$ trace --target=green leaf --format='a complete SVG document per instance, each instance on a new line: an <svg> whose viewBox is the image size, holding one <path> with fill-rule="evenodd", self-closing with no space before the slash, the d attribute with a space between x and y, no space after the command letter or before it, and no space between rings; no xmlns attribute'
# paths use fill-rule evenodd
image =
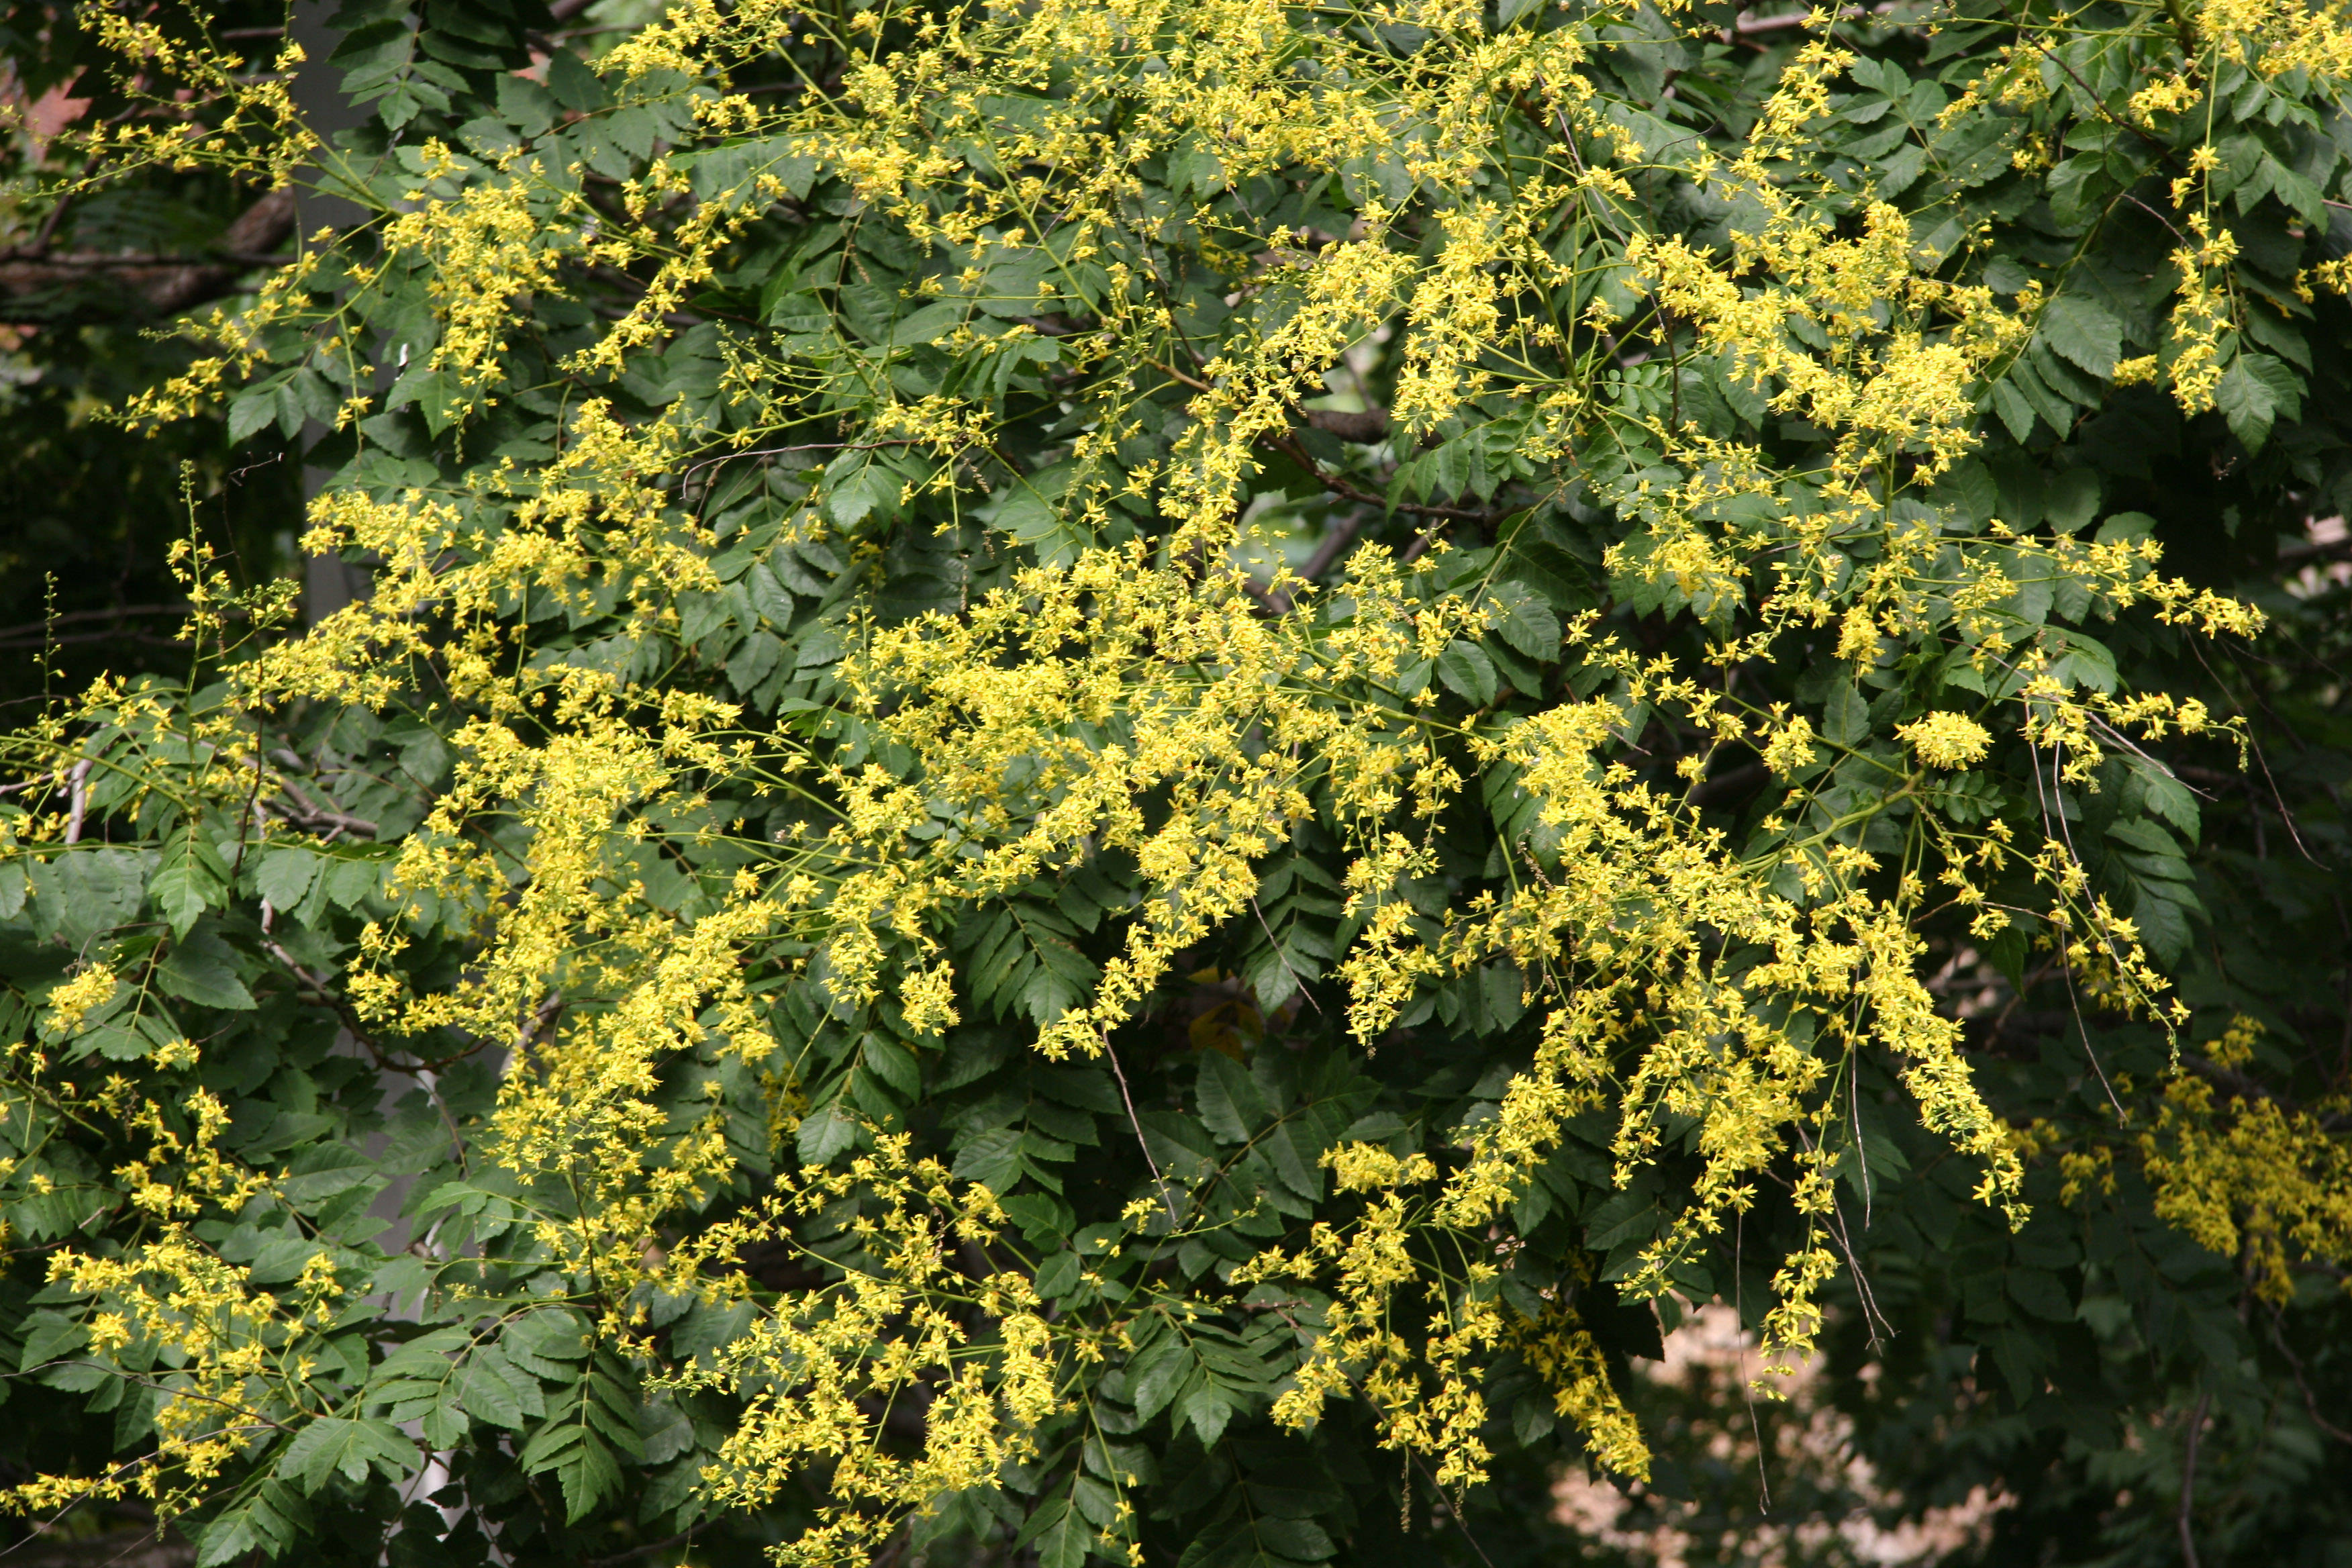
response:
<svg viewBox="0 0 2352 1568"><path fill-rule="evenodd" d="M284 1554L310 1526L310 1514L299 1493L273 1478L247 1482L232 1502L200 1528L195 1568L220 1568L257 1551L273 1558Z"/></svg>
<svg viewBox="0 0 2352 1568"><path fill-rule="evenodd" d="M1203 1447L1212 1447L1219 1441L1235 1409L1223 1394L1212 1386L1204 1384L1187 1394L1180 1403L1179 1414L1193 1429Z"/></svg>
<svg viewBox="0 0 2352 1568"><path fill-rule="evenodd" d="M1001 494L989 524L1034 551L1041 564L1054 568L1067 567L1094 540L1083 523L1066 517L1057 501L1069 479L1067 465L1059 466L1014 481Z"/></svg>
<svg viewBox="0 0 2352 1568"><path fill-rule="evenodd" d="M1034 1545L1040 1568L1082 1568L1094 1533L1080 1514L1072 1506L1068 1497L1055 1497L1042 1504L1024 1524L1013 1545L1017 1547Z"/></svg>
<svg viewBox="0 0 2352 1568"><path fill-rule="evenodd" d="M247 388L230 404L226 422L229 438L232 443L238 443L278 420L278 384L266 383Z"/></svg>
<svg viewBox="0 0 2352 1568"><path fill-rule="evenodd" d="M1129 1363L1128 1371L1130 1396L1139 1419L1149 1421L1164 1410L1197 1370L1198 1363L1182 1342L1171 1335Z"/></svg>
<svg viewBox="0 0 2352 1568"><path fill-rule="evenodd" d="M2134 847L2149 853L2176 858L2179 852L2178 844L2162 827L2144 818L2121 818L2111 824L2106 830L2108 836Z"/></svg>
<svg viewBox="0 0 2352 1568"><path fill-rule="evenodd" d="M221 907L226 902L228 869L206 836L192 825L183 827L165 843L157 869L147 885L150 897L177 932L183 935L207 909Z"/></svg>
<svg viewBox="0 0 2352 1568"><path fill-rule="evenodd" d="M1247 1070L1222 1051L1212 1049L1202 1052L1195 1085L1201 1121L1221 1142L1236 1144L1247 1142L1255 1128L1263 1124L1269 1114Z"/></svg>
<svg viewBox="0 0 2352 1568"><path fill-rule="evenodd" d="M796 1133L796 1152L803 1163L819 1166L828 1164L856 1143L859 1125L846 1106L837 1100L803 1118Z"/></svg>
<svg viewBox="0 0 2352 1568"><path fill-rule="evenodd" d="M457 1394L467 1415L511 1431L522 1431L527 1414L526 1387L533 1403L540 1399L535 1381L525 1376L493 1347L478 1352L458 1366L456 1375Z"/></svg>
<svg viewBox="0 0 2352 1568"><path fill-rule="evenodd" d="M979 1183L1000 1195L1008 1192L1020 1181L1023 1135L1018 1130L996 1126L978 1132L961 1144L951 1170L960 1178Z"/></svg>
<svg viewBox="0 0 2352 1568"><path fill-rule="evenodd" d="M2175 964L2186 952L2192 935L2188 908L2173 894L2179 890L2175 884L2152 881L2141 882L2132 908L2132 918L2149 953L2161 964Z"/></svg>
<svg viewBox="0 0 2352 1568"><path fill-rule="evenodd" d="M767 562L753 563L742 579L754 608L764 621L780 632L789 628L794 616L793 600Z"/></svg>
<svg viewBox="0 0 2352 1568"><path fill-rule="evenodd" d="M2241 353L2214 389L2215 401L2232 432L2250 452L2259 452L2266 442L2281 404L2269 381L2251 368L2248 362L2267 357Z"/></svg>
<svg viewBox="0 0 2352 1568"><path fill-rule="evenodd" d="M272 847L260 857L255 872L257 889L276 910L284 911L297 908L310 889L320 865L320 858L313 851L302 846L286 845Z"/></svg>
<svg viewBox="0 0 2352 1568"><path fill-rule="evenodd" d="M1437 660L1437 675L1446 687L1475 707L1486 708L1495 702L1499 689L1495 668L1484 651L1472 643L1458 638L1452 641Z"/></svg>
<svg viewBox="0 0 2352 1568"><path fill-rule="evenodd" d="M1561 644L1561 627L1556 614L1529 590L1516 581L1498 582L1490 591L1485 612L1486 625L1511 647L1530 658L1549 659L1558 656Z"/></svg>
<svg viewBox="0 0 2352 1568"><path fill-rule="evenodd" d="M2032 405L2007 378L1993 383L1990 394L1995 411L2016 440L2021 444L2031 438L2038 416Z"/></svg>
<svg viewBox="0 0 2352 1568"><path fill-rule="evenodd" d="M2104 305L2079 294L2061 294L2046 303L2038 326L2039 335L2061 356L2101 379L2110 376L2122 348L2122 325Z"/></svg>
<svg viewBox="0 0 2352 1568"><path fill-rule="evenodd" d="M389 1480L400 1481L412 1472L419 1459L415 1445L391 1424L377 1418L320 1417L302 1429L282 1455L275 1473L283 1479L299 1479L305 1492L316 1493L331 1474L339 1472L353 1486L364 1483L372 1468Z"/></svg>
<svg viewBox="0 0 2352 1568"><path fill-rule="evenodd" d="M382 864L372 858L352 856L331 858L320 876L330 900L340 908L353 909L376 890L381 882Z"/></svg>
<svg viewBox="0 0 2352 1568"><path fill-rule="evenodd" d="M2069 1322L2074 1320L2074 1306L2056 1276L2045 1270L2028 1268L2011 1268L2007 1272L2007 1284L2011 1297L2031 1314L2053 1322Z"/></svg>
<svg viewBox="0 0 2352 1568"><path fill-rule="evenodd" d="M50 1308L37 1310L29 1321L16 1363L19 1371L29 1371L80 1348L87 1341L87 1332L82 1324Z"/></svg>
<svg viewBox="0 0 2352 1568"><path fill-rule="evenodd" d="M2096 472L2087 467L2066 469L2052 480L2048 488L2044 518L2057 533L2073 535L2095 520L2102 493Z"/></svg>
<svg viewBox="0 0 2352 1568"><path fill-rule="evenodd" d="M1310 1518L1267 1515L1257 1520L1255 1528L1262 1541L1273 1551L1291 1559L1310 1563L1325 1561L1334 1554L1335 1547L1328 1533Z"/></svg>
<svg viewBox="0 0 2352 1568"><path fill-rule="evenodd" d="M1962 460L1937 480L1930 495L1937 503L1949 507L1957 517L1972 530L1985 526L2000 510L1999 489L1990 472L1980 459L1972 457Z"/></svg>
<svg viewBox="0 0 2352 1568"><path fill-rule="evenodd" d="M1832 743L1844 746L1858 745L1868 737L1871 729L1869 705L1853 681L1841 681L1832 688L1824 710L1822 735Z"/></svg>
<svg viewBox="0 0 2352 1568"><path fill-rule="evenodd" d="M192 931L173 942L156 972L157 984L167 993L201 1005L250 1011L257 1004L238 975L237 954L217 932L208 928Z"/></svg>
<svg viewBox="0 0 2352 1568"><path fill-rule="evenodd" d="M651 1465L661 1465L693 1450L697 1442L693 1423L668 1396L656 1396L642 1407L639 1418L639 1440L643 1462Z"/></svg>
<svg viewBox="0 0 2352 1568"><path fill-rule="evenodd" d="M2142 763L2135 765L2147 810L2169 822L2194 843L2201 830L2201 812L2195 794L2171 775Z"/></svg>
<svg viewBox="0 0 2352 1568"><path fill-rule="evenodd" d="M555 1471L564 1501L567 1523L576 1523L590 1515L603 1500L622 1489L623 1475L610 1447L583 1424L568 1423L562 1428L566 1439L531 1458L531 1447L527 1446L522 1462L527 1473Z"/></svg>
<svg viewBox="0 0 2352 1568"><path fill-rule="evenodd" d="M603 108L611 101L610 90L587 65L568 49L555 49L550 57L545 78L549 90L563 108L585 114Z"/></svg>
<svg viewBox="0 0 2352 1568"><path fill-rule="evenodd" d="M513 1363L538 1377L552 1382L571 1382L583 1376L582 1369L570 1364L589 1356L591 1347L588 1326L576 1313L565 1309L543 1309L526 1313L507 1324L499 1342L501 1350Z"/></svg>
<svg viewBox="0 0 2352 1568"><path fill-rule="evenodd" d="M837 472L829 474L824 504L825 516L840 527L850 528L877 510L887 515L896 510L903 496L906 481L887 464L866 454L852 454L856 460L845 466L835 465Z"/></svg>
<svg viewBox="0 0 2352 1568"><path fill-rule="evenodd" d="M922 1074L914 1054L904 1046L878 1032L870 1032L865 1037L860 1050L861 1061L866 1068L902 1097L911 1100L920 1093Z"/></svg>

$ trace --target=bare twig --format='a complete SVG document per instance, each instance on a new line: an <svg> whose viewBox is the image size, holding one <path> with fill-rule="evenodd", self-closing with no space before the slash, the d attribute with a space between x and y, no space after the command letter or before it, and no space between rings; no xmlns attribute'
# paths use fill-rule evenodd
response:
<svg viewBox="0 0 2352 1568"><path fill-rule="evenodd" d="M2321 1415L2315 1396L2305 1377L2303 1363L2289 1346L2280 1326L2282 1314L2274 1306L2271 1313L2271 1334L2274 1344L2287 1360L2295 1382L2303 1396L2310 1419L2322 1433L2338 1441L2352 1445L2352 1432L2335 1425Z"/></svg>
<svg viewBox="0 0 2352 1568"><path fill-rule="evenodd" d="M280 790L292 799L297 809L289 810L282 804L271 802L268 809L291 825L312 832L322 826L337 828L374 837L379 830L376 823L319 804L290 780L280 775L276 782Z"/></svg>
<svg viewBox="0 0 2352 1568"><path fill-rule="evenodd" d="M688 1542L692 1533L689 1530L658 1540L644 1543L617 1553L585 1560L583 1568L609 1568L636 1560Z"/></svg>
<svg viewBox="0 0 2352 1568"><path fill-rule="evenodd" d="M93 272L103 272L133 293L148 311L166 316L236 290L244 276L256 267L282 265L288 258L274 253L294 230L295 194L290 186L264 193L222 233L219 243L201 256L169 257L88 254L13 253L0 257L0 318L42 321L53 314L37 304L42 297L87 279Z"/></svg>
<svg viewBox="0 0 2352 1568"><path fill-rule="evenodd" d="M1180 1226L1181 1221L1169 1187L1152 1155L1133 1103L1128 1079L1106 1032L1098 1035L1114 1071L1132 1129L1171 1218L1171 1231Z"/></svg>
<svg viewBox="0 0 2352 1568"><path fill-rule="evenodd" d="M1250 898L1251 908L1262 930L1267 937L1278 962L1286 973L1298 988L1300 994L1319 1015L1323 1012L1320 1005L1307 990L1303 977L1299 976L1284 953L1280 942L1266 921L1255 895Z"/></svg>
<svg viewBox="0 0 2352 1568"><path fill-rule="evenodd" d="M1487 510L1390 500L1359 488L1339 475L1326 473L1293 436L1265 437L1265 444L1297 464L1332 493L1358 502L1412 516L1486 523L1493 521L1496 513Z"/></svg>
<svg viewBox="0 0 2352 1568"><path fill-rule="evenodd" d="M1298 574L1308 582L1317 580L1334 564L1359 533L1368 514L1360 508L1334 521Z"/></svg>
<svg viewBox="0 0 2352 1568"><path fill-rule="evenodd" d="M40 621L0 628L0 640L38 635L50 626L89 621L112 620L139 616L187 614L191 607L187 604L112 605L105 608L66 612L50 616Z"/></svg>
<svg viewBox="0 0 2352 1568"><path fill-rule="evenodd" d="M2180 1492L2176 1523L2185 1568L2201 1568L2195 1542L2192 1518L2195 1476L2201 1432L2210 1402L2210 1391L2201 1393L2186 1434Z"/></svg>

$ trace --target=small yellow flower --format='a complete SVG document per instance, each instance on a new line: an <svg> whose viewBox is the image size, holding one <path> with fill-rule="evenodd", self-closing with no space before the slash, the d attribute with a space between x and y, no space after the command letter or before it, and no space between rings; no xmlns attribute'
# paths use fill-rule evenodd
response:
<svg viewBox="0 0 2352 1568"><path fill-rule="evenodd" d="M902 991L904 1015L908 1026L919 1035L933 1035L958 1022L961 1016L952 1002L952 971L945 964L908 976Z"/></svg>
<svg viewBox="0 0 2352 1568"><path fill-rule="evenodd" d="M81 973L56 988L51 996L53 1027L60 1037L76 1033L89 1013L112 998L119 979L110 966L100 963L84 969Z"/></svg>
<svg viewBox="0 0 2352 1568"><path fill-rule="evenodd" d="M1931 767L1958 770L1980 760L1988 751L1992 737L1981 725L1961 715L1940 710L1898 729L1896 733L1912 747L1920 761Z"/></svg>
<svg viewBox="0 0 2352 1568"><path fill-rule="evenodd" d="M1785 777L1799 773L1816 760L1815 733L1808 719L1799 715L1773 732L1763 749L1763 759L1772 773Z"/></svg>

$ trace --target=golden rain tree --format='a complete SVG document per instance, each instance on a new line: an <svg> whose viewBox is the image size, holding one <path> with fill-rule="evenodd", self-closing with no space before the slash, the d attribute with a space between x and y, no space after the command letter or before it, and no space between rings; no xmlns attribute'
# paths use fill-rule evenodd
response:
<svg viewBox="0 0 2352 1568"><path fill-rule="evenodd" d="M370 595L299 626L289 586L239 584L191 489L186 680L101 679L15 735L0 815L0 1177L8 1395L42 1438L7 1461L10 1507L54 1537L130 1519L187 1539L201 1567L249 1562L1303 1564L1570 1552L1547 1489L1573 1468L1739 1562L1764 1539L1765 1426L1791 1391L1847 1406L1895 1521L1989 1487L2000 1549L2042 1563L2272 1562L2350 1525L2352 1178L2344 1052L2342 582L2321 517L2345 496L2352 16L2305 0L1916 1L1800 16L1628 0L687 2L638 24L569 27L526 0L352 0L330 59L163 5L84 6L131 111L79 133L88 166L47 199L171 178L310 189L341 205L233 300L182 319L179 368L112 411L125 439L224 410L231 437L295 442L321 473L302 546L366 571ZM1763 1474L1715 1474L1732 1428L1643 1371L1699 1308L1753 1331L1728 1394ZM329 137L297 105L323 71L368 118ZM1771 1537L1809 1562L1853 1560L1832 1531Z"/></svg>

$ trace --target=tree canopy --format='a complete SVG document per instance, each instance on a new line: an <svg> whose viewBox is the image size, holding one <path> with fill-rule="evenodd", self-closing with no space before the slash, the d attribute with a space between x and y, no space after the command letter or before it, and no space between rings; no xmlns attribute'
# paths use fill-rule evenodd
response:
<svg viewBox="0 0 2352 1568"><path fill-rule="evenodd" d="M268 18L93 3L38 37L94 104L26 164L25 353L152 328L76 442L186 446L173 544L142 521L186 622L172 659L61 684L10 738L0 811L0 1313L7 1501L49 1541L165 1527L198 1563L1094 1563L1189 1568L1510 1560L1838 1563L1976 1554L2047 1563L2336 1563L2352 1531L2352 920L2348 920L2346 501L2352 499L2352 15L2305 0L1888 5L1789 15L1641 0L1038 0L987 5L688 0L653 20L530 0L345 0L316 48ZM216 226L173 265L73 228L162 192ZM332 611L225 544L277 524L370 585ZM219 474L275 455L285 489L238 514Z"/></svg>

